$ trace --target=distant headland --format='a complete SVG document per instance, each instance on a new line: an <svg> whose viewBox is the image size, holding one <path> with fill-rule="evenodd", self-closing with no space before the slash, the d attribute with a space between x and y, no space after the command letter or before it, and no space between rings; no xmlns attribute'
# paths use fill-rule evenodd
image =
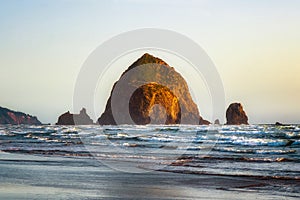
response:
<svg viewBox="0 0 300 200"><path fill-rule="evenodd" d="M37 117L21 112L11 110L7 108L0 107L0 124L9 124L16 125L23 124L36 125L40 125L42 124L38 119Z"/></svg>

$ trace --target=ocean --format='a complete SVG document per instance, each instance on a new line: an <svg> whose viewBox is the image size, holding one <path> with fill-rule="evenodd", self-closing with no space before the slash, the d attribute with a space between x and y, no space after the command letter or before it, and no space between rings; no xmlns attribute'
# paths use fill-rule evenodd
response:
<svg viewBox="0 0 300 200"><path fill-rule="evenodd" d="M133 125L105 126L63 126L47 125L37 126L21 125L17 126L9 125L0 125L0 199L250 199L300 199L300 125L279 126L269 125L224 126L158 125L137 126Z"/></svg>

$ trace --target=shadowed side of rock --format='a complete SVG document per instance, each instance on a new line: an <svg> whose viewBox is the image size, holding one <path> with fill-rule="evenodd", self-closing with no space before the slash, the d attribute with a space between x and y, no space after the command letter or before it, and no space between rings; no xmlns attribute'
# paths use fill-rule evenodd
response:
<svg viewBox="0 0 300 200"><path fill-rule="evenodd" d="M71 114L69 111L59 116L58 121L56 124L57 125L89 125L93 124L93 121L88 115L85 108L83 108L80 112L79 114Z"/></svg>
<svg viewBox="0 0 300 200"><path fill-rule="evenodd" d="M244 110L242 105L239 103L233 103L231 104L230 104L226 112L227 125L239 125L243 124L248 125L248 118Z"/></svg>

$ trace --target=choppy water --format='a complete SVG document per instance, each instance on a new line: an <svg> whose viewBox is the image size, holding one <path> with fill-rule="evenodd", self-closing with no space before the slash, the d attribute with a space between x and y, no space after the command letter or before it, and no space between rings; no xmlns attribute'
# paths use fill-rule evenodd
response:
<svg viewBox="0 0 300 200"><path fill-rule="evenodd" d="M0 126L0 151L12 153L29 154L46 156L96 159L112 168L124 171L135 172L142 170L152 170L169 171L179 173L203 174L236 177L254 177L258 179L276 181L290 181L290 187L283 189L287 192L297 194L300 187L300 126L296 125L284 126L259 125L243 126L221 126L217 127L205 126L131 126L127 125L121 126L23 126L11 126ZM114 164L114 162L127 162L129 167L123 168Z"/></svg>

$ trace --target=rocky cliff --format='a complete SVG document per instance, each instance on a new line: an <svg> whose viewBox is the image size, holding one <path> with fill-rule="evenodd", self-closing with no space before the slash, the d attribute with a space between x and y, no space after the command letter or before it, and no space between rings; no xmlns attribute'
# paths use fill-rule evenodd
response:
<svg viewBox="0 0 300 200"><path fill-rule="evenodd" d="M80 112L79 114L71 114L69 111L59 116L58 121L56 124L57 125L88 125L93 124L93 121L88 115L85 108L83 108Z"/></svg>
<svg viewBox="0 0 300 200"><path fill-rule="evenodd" d="M11 124L15 125L22 124L36 125L40 125L42 123L36 118L38 117L33 116L20 112L13 111L9 109L1 107L0 108L0 124Z"/></svg>
<svg viewBox="0 0 300 200"><path fill-rule="evenodd" d="M227 125L239 125L244 124L248 125L248 118L244 110L243 111L243 106L239 103L231 103L226 112Z"/></svg>
<svg viewBox="0 0 300 200"><path fill-rule="evenodd" d="M99 125L116 124L124 123L133 124L180 124L209 124L209 122L200 117L197 106L192 99L186 82L183 77L165 62L162 60L146 53L129 67L121 76L119 80L114 85L110 96L107 102L105 111L98 120ZM112 95L118 101L113 103ZM124 110L129 109L129 115ZM133 121L127 120L130 117ZM112 108L112 103L116 107ZM116 118L120 119L117 123Z"/></svg>

